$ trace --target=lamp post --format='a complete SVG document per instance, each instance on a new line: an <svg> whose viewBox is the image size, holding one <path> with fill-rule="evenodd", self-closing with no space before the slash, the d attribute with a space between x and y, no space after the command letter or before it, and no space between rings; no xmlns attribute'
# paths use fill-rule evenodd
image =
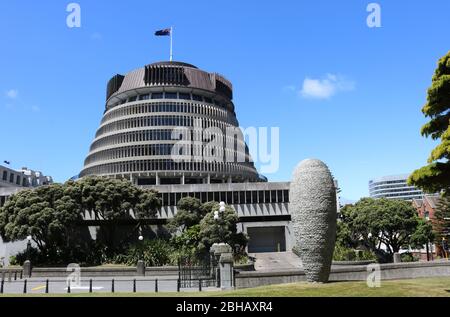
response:
<svg viewBox="0 0 450 317"><path fill-rule="evenodd" d="M144 239L142 235L141 234L138 238L139 242L140 240L139 246L140 244L140 259L138 259L143 261L144 260L144 256L143 252L144 254L143 247L143 241Z"/></svg>
<svg viewBox="0 0 450 317"><path fill-rule="evenodd" d="M28 236L27 237L27 258L28 262L30 260L31 244L32 237L30 235Z"/></svg>

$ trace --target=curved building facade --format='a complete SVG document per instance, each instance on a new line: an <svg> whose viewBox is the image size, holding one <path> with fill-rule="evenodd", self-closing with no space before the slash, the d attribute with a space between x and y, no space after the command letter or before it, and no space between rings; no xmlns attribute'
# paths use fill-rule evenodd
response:
<svg viewBox="0 0 450 317"><path fill-rule="evenodd" d="M408 174L399 175L387 176L375 179L369 181L369 192L371 198L379 198L394 199L411 201L414 199L423 199L424 194L421 190L413 186L408 185L407 181L409 176Z"/></svg>
<svg viewBox="0 0 450 317"><path fill-rule="evenodd" d="M105 111L80 175L82 177L92 175L128 178L138 185L160 185L183 184L259 182L266 180L257 173L240 130L234 107L232 83L219 74L205 72L190 64L178 62L158 62L133 71L125 75L116 75L108 82Z"/></svg>

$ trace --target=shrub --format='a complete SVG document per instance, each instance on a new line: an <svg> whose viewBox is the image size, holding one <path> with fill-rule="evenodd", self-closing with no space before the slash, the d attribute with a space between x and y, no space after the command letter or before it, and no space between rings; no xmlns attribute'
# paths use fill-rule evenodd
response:
<svg viewBox="0 0 450 317"><path fill-rule="evenodd" d="M412 254L413 253L408 252L406 253L401 254L401 261L406 263L411 262L417 262L420 260L416 257Z"/></svg>

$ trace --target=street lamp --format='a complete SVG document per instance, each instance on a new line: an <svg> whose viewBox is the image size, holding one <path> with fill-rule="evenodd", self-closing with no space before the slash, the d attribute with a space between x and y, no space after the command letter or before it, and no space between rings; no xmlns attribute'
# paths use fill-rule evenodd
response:
<svg viewBox="0 0 450 317"><path fill-rule="evenodd" d="M32 237L30 235L28 236L27 237L27 258L28 262L30 260L31 244Z"/></svg>
<svg viewBox="0 0 450 317"><path fill-rule="evenodd" d="M141 250L140 255L141 259L139 259L143 261L144 257L143 242L144 238L141 234L138 238L138 239L140 242L140 252Z"/></svg>

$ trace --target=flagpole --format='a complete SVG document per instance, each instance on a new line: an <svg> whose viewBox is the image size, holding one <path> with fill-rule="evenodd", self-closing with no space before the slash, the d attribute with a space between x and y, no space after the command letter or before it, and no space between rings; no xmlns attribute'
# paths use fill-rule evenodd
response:
<svg viewBox="0 0 450 317"><path fill-rule="evenodd" d="M170 30L170 59L171 63L173 59L173 38L172 40L173 34L173 27L171 27Z"/></svg>

